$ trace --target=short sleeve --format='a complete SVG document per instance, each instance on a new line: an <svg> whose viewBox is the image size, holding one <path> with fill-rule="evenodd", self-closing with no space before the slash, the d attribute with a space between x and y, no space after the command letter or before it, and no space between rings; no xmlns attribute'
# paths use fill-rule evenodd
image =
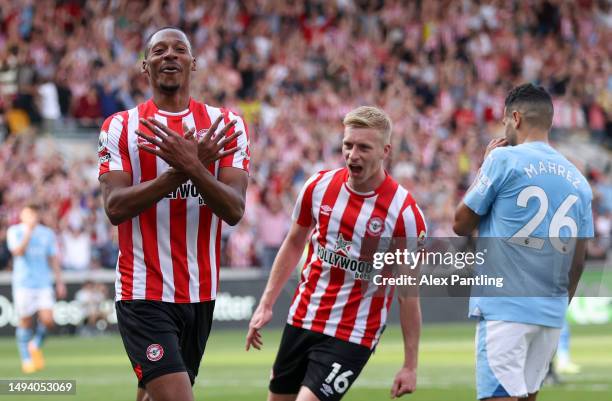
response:
<svg viewBox="0 0 612 401"><path fill-rule="evenodd" d="M298 224L305 227L310 227L313 222L312 200L315 187L322 175L322 171L310 177L303 186L297 198L292 215L292 219Z"/></svg>
<svg viewBox="0 0 612 401"><path fill-rule="evenodd" d="M98 154L99 176L111 171L123 171L131 174L132 172L128 147L126 123L124 115L120 113L109 117L103 123L99 137L98 146Z"/></svg>
<svg viewBox="0 0 612 401"><path fill-rule="evenodd" d="M584 211L584 215L580 223L580 226L578 232L578 238L590 238L594 237L594 227L592 210L591 199L586 206Z"/></svg>
<svg viewBox="0 0 612 401"><path fill-rule="evenodd" d="M424 214L413 198L409 194L409 203L403 210L401 213L402 223L398 232L397 228L394 234L399 238L405 238L405 244L396 244L402 249L404 249L404 245L409 251L414 251L424 246L427 235L427 227Z"/></svg>
<svg viewBox="0 0 612 401"><path fill-rule="evenodd" d="M471 189L465 196L463 202L472 210L477 214L482 216L488 213L503 183L506 179L510 172L507 153L502 151L506 150L502 148L497 148L492 151L484 162L475 183Z"/></svg>
<svg viewBox="0 0 612 401"><path fill-rule="evenodd" d="M248 173L249 171L250 158L249 139L248 128L242 117L241 117L230 111L222 109L222 113L224 118L224 123L226 124L233 120L237 120L236 125L227 131L226 136L230 136L237 131L241 131L241 134L236 138L225 145L224 150L226 150L238 147L237 151L230 155L224 156L220 161L220 167L233 167L241 169Z"/></svg>

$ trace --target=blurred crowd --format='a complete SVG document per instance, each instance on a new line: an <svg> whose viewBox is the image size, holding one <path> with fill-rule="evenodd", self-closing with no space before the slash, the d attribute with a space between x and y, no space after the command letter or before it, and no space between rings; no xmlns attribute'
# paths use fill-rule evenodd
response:
<svg viewBox="0 0 612 401"><path fill-rule="evenodd" d="M502 135L501 120L505 95L512 86L529 81L542 85L553 95L555 108L553 138L581 135L607 151L607 160L591 163L574 154L572 160L591 181L595 196L593 208L597 235L609 239L612 223L612 167L609 155L612 139L612 3L608 0L544 1L477 0L409 1L314 0L308 1L266 0L239 1L161 0L62 1L58 0L0 0L0 136L5 138L0 148L0 244L8 224L15 223L20 205L34 197L45 205L45 222L58 231L65 268L112 267L116 256L116 230L105 221L97 185L95 153L83 159L46 152L32 136L75 128L99 127L103 119L117 111L133 107L152 95L141 69L144 41L155 29L169 25L181 27L190 36L198 67L192 79L192 96L209 104L229 107L244 116L250 128L252 166L245 218L238 226L225 230L223 266L262 266L268 269L290 223L289 215L297 192L305 180L316 171L341 165L342 116L356 105L375 104L387 111L393 120L393 152L386 169L422 204L431 236L452 236L451 223L454 209L480 166L485 145L491 138ZM4 244L0 248L0 267L9 260Z"/></svg>

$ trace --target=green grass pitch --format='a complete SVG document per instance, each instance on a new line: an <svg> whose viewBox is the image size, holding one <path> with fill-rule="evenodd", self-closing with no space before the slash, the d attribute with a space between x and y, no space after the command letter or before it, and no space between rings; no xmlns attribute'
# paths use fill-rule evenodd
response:
<svg viewBox="0 0 612 401"><path fill-rule="evenodd" d="M64 400L131 400L135 398L136 381L118 336L93 338L50 337L44 349L48 368L27 378L75 379L77 383L77 395L15 396L0 395L0 399L21 401ZM241 401L263 401L267 392L267 384L270 370L280 337L280 330L268 329L264 331L264 351L244 353L244 332L213 330L195 387L196 400ZM475 400L474 371L474 325L469 324L424 325L420 349L417 393L402 398L414 400ZM562 401L612 400L612 325L572 327L572 354L575 362L583 366L583 372L578 375L564 377L565 383L560 386L543 388L539 400ZM403 352L400 327L388 327L377 350L353 387L343 399L349 401L375 401L389 399L389 390L395 373L402 363ZM0 379L22 378L14 338L2 338L0 342Z"/></svg>

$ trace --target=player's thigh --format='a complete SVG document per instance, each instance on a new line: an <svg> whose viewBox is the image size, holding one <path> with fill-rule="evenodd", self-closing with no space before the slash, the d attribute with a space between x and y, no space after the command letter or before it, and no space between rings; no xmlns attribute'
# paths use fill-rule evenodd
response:
<svg viewBox="0 0 612 401"><path fill-rule="evenodd" d="M322 335L287 324L284 329L278 351L271 371L269 387L270 393L268 399L273 401L290 400L295 399L302 385L309 362L308 357L309 351L312 346L322 339Z"/></svg>
<svg viewBox="0 0 612 401"><path fill-rule="evenodd" d="M527 390L529 394L537 393L541 387L547 373L556 350L560 335L561 329L542 326L536 326L536 331L528 350L525 370L525 374L527 385Z"/></svg>
<svg viewBox="0 0 612 401"><path fill-rule="evenodd" d="M118 327L127 353L135 373L139 381L139 386L144 387L151 381L159 377L179 372L187 372L181 355L178 334L180 330L177 323L171 306L161 302L147 301L118 301L116 305Z"/></svg>
<svg viewBox="0 0 612 401"><path fill-rule="evenodd" d="M533 335L533 326L520 323L499 321L490 321L482 319L478 324L476 334L476 373L477 395L478 399L513 397L527 397L527 385L525 379L525 368L529 344Z"/></svg>
<svg viewBox="0 0 612 401"><path fill-rule="evenodd" d="M319 399L319 398L311 389L306 386L302 386L297 396L296 401L324 401Z"/></svg>
<svg viewBox="0 0 612 401"><path fill-rule="evenodd" d="M213 322L213 317L215 301L208 301L199 303L181 305L177 305L182 311L185 324L180 334L180 340L181 354L192 384L193 384L198 373L200 364L204 353Z"/></svg>
<svg viewBox="0 0 612 401"><path fill-rule="evenodd" d="M311 349L307 371L303 383L310 391L301 390L298 396L298 400L312 399L310 392L315 395L318 399L328 401L338 401L343 397L356 380L369 359L371 352L369 348L356 344L344 341L328 336L327 339Z"/></svg>

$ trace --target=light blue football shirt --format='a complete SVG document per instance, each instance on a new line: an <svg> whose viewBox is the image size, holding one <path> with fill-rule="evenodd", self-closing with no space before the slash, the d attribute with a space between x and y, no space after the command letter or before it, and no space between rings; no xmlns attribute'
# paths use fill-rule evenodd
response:
<svg viewBox="0 0 612 401"><path fill-rule="evenodd" d="M474 317L479 316L485 319L518 322L554 327L562 326L568 302L567 284L573 251L571 238L589 238L593 236L593 225L591 208L592 192L588 182L572 163L545 142L529 142L518 145L493 149L484 162L477 182L464 199L464 203L481 217L479 227L479 249L487 248L487 256L483 265L476 267L475 273L504 278L503 289L483 287L471 291L469 316Z"/></svg>
<svg viewBox="0 0 612 401"><path fill-rule="evenodd" d="M14 256L12 282L14 288L44 288L52 286L53 280L51 268L48 261L49 257L57 255L57 246L56 237L53 231L49 228L40 224L35 227L30 240L27 246L25 254L20 256ZM20 245L25 235L25 225L19 224L8 227L7 234L7 245L11 251Z"/></svg>

